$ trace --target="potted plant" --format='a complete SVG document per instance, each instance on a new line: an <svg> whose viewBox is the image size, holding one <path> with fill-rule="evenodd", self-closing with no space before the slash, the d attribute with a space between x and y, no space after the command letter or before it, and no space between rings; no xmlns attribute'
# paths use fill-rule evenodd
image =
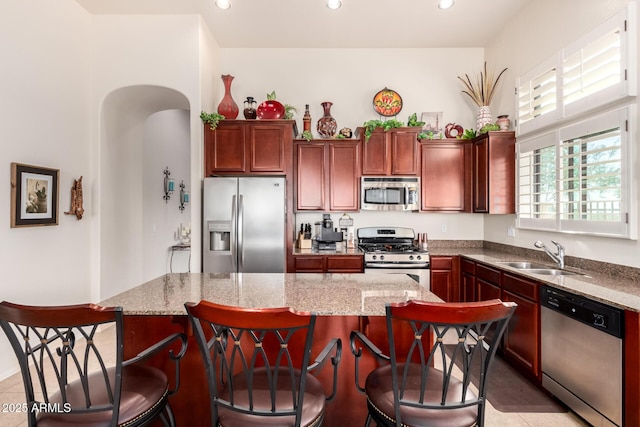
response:
<svg viewBox="0 0 640 427"><path fill-rule="evenodd" d="M200 117L203 122L209 124L211 130L215 130L220 120L224 120L225 116L222 115L215 112L213 113L206 113L205 111L201 111Z"/></svg>

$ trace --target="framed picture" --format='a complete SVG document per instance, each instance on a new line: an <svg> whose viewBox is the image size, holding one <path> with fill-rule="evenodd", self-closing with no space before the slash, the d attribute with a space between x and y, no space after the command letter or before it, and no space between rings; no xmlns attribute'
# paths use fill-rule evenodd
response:
<svg viewBox="0 0 640 427"><path fill-rule="evenodd" d="M443 112L423 112L421 116L421 120L425 123L423 127L423 132L431 132L437 136L442 134L444 126L443 123Z"/></svg>
<svg viewBox="0 0 640 427"><path fill-rule="evenodd" d="M11 163L11 228L20 227L36 226L57 225L58 221L59 177L59 170L16 163Z"/></svg>

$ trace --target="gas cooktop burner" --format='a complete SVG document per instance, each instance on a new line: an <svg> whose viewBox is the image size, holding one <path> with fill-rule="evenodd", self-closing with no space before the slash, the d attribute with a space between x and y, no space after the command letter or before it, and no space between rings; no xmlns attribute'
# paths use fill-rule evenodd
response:
<svg viewBox="0 0 640 427"><path fill-rule="evenodd" d="M378 243L374 244L360 244L359 246L362 251L369 253L375 252L376 253L422 253L427 252L412 244L383 244Z"/></svg>

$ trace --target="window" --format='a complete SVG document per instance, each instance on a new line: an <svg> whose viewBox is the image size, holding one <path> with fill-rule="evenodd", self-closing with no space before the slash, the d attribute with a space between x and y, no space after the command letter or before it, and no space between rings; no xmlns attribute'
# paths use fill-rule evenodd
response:
<svg viewBox="0 0 640 427"><path fill-rule="evenodd" d="M633 193L630 176L631 156L629 152L629 116L635 117L635 108L628 107L591 117L587 120L549 132L543 135L517 142L518 193L517 226L523 228L538 229L631 238L636 238L637 231L628 216L634 213L631 203Z"/></svg>
<svg viewBox="0 0 640 427"><path fill-rule="evenodd" d="M543 129L551 125L576 119L597 109L621 102L636 95L635 60L635 4L631 1L626 8L539 66L519 77L516 82L516 105L518 116L515 126L519 136Z"/></svg>

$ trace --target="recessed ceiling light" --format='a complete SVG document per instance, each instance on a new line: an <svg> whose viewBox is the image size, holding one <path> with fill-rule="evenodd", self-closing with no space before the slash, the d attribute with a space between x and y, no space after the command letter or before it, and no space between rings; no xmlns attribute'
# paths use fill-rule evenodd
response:
<svg viewBox="0 0 640 427"><path fill-rule="evenodd" d="M328 0L327 2L327 6L328 8L333 10L338 9L340 8L342 4L340 0Z"/></svg>
<svg viewBox="0 0 640 427"><path fill-rule="evenodd" d="M455 5L455 0L440 0L438 6L438 8L444 10L450 8Z"/></svg>
<svg viewBox="0 0 640 427"><path fill-rule="evenodd" d="M231 5L231 4L230 0L216 0L215 3L218 8L225 10L230 9Z"/></svg>

